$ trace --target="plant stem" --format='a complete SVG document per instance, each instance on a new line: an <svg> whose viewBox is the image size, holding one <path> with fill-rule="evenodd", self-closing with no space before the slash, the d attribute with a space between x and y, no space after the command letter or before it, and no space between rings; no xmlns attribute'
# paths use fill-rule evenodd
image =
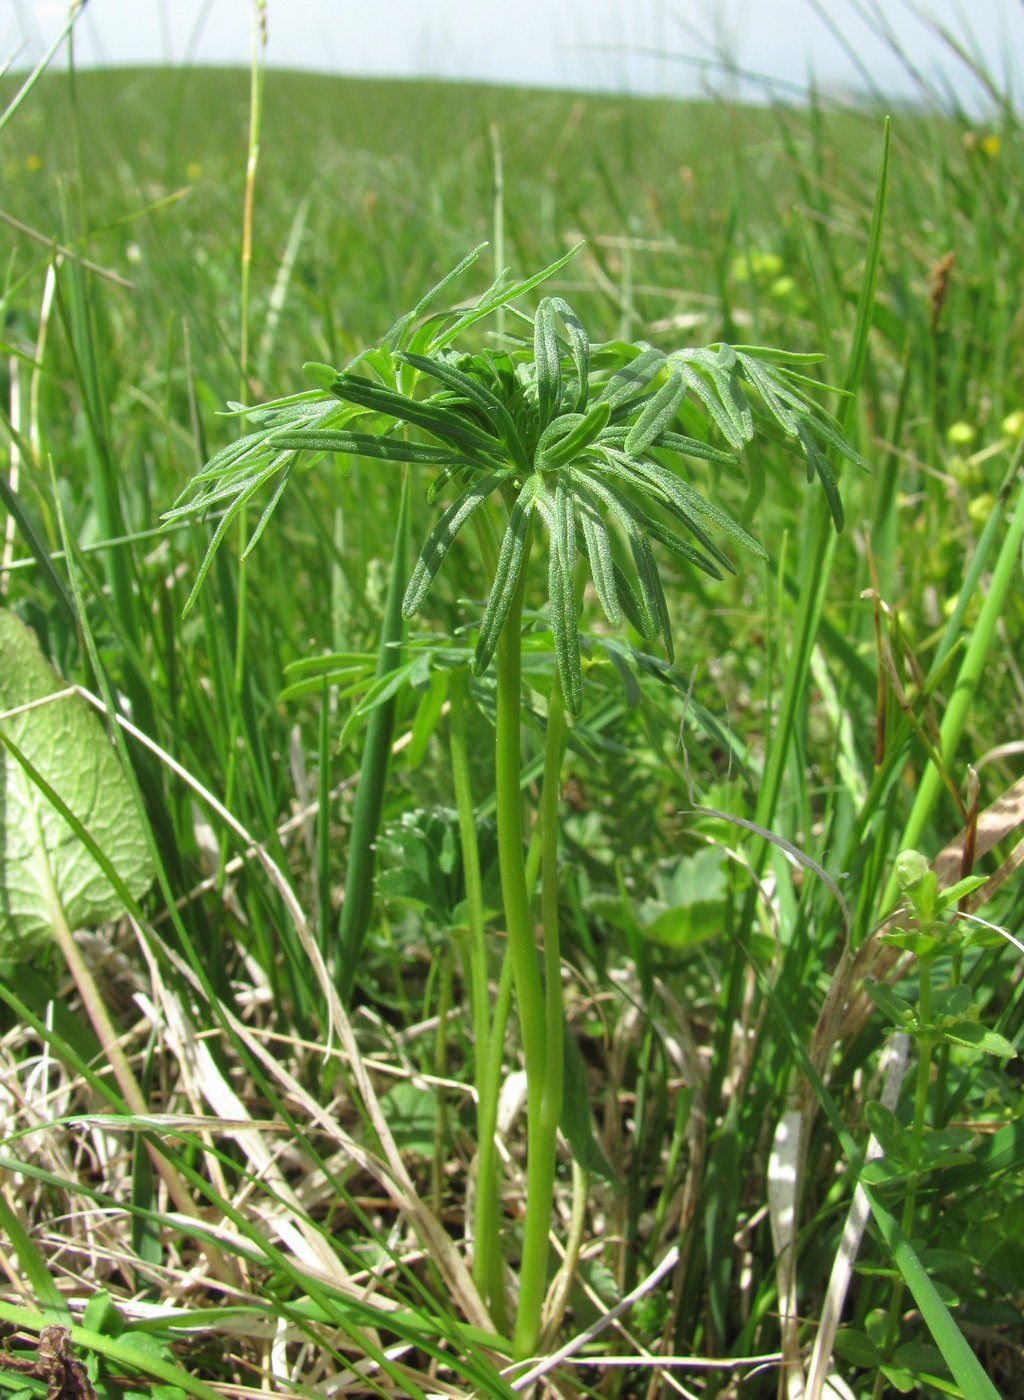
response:
<svg viewBox="0 0 1024 1400"><path fill-rule="evenodd" d="M549 1238L556 1163L557 1132L562 1108L564 1071L562 994L558 929L558 880L557 861L559 778L565 735L565 707L560 684L556 676L549 708L541 812L542 918L544 933L545 979L541 984L529 911L523 854L519 768L518 715L520 704L520 598L506 628L507 653L499 658L499 714L501 718L503 685L507 685L505 700L514 694L516 715L514 773L509 731L499 727L498 743L505 772L499 792L499 847L502 857L503 894L505 890L505 855L501 834L502 813L510 810L514 796L517 866L511 870L513 851L508 849L510 887L526 901L524 922L514 928L506 900L510 949L519 1003L526 1064L528 1140L526 1212L524 1222L519 1304L514 1337L514 1356L520 1360L535 1354L539 1344L549 1256ZM503 720L510 725L512 705Z"/></svg>
<svg viewBox="0 0 1024 1400"><path fill-rule="evenodd" d="M514 1355L518 1360L534 1354L539 1339L541 1314L547 1277L549 1223L554 1174L554 1135L546 1130L547 1008L537 953L525 872L521 783L521 629L526 570L524 566L497 649L496 761L495 765L496 807L500 875L510 957L518 1003L527 1080L527 1191L519 1303L514 1336Z"/></svg>
<svg viewBox="0 0 1024 1400"><path fill-rule="evenodd" d="M468 676L464 667L453 671L449 687L450 754L458 815L467 907L469 975L475 1048L475 1073L477 1093L477 1166L473 1266L474 1280L500 1333L506 1328L500 1243L497 1164L494 1138L497 1115L498 1078L490 1073L491 1026L488 1011L489 981L479 851L470 778L465 719Z"/></svg>

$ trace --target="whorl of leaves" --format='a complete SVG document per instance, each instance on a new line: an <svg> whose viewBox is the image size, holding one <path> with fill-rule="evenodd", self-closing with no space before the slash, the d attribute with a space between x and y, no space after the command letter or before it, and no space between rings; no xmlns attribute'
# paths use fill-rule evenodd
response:
<svg viewBox="0 0 1024 1400"><path fill-rule="evenodd" d="M524 337L506 337L504 347L464 353L451 347L462 332L558 270L565 258L519 285L502 276L469 310L425 315L429 303L480 254L478 249L392 328L380 345L364 353L342 373L322 364L305 367L317 389L243 411L255 429L217 454L166 518L224 508L191 597L190 607L216 546L247 499L278 474L282 477L247 546L257 541L300 454L340 453L393 462L417 462L437 469L428 497L455 488L419 553L404 597L404 615L417 613L460 531L493 496L502 499L505 525L495 574L479 630L474 665L479 674L487 667L503 630L538 526L548 538L548 609L563 692L570 711L579 714L582 701L576 561L584 560L603 611L613 626L624 616L645 638L661 637L670 660L673 652L668 609L651 542L718 578L734 565L712 537L714 530L763 558L764 550L725 510L698 492L681 473L681 458L727 465L755 434L755 410L801 449L809 478L821 481L837 528L842 528L842 505L826 449L862 465L834 419L807 395L817 385L797 368L815 357L724 344L665 352L643 343L592 344L572 306L560 296L543 297ZM720 432L728 452L693 434L695 425Z"/></svg>

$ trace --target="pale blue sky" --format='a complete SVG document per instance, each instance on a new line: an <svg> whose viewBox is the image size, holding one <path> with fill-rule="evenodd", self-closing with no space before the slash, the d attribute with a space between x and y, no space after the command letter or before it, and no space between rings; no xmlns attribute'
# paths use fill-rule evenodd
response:
<svg viewBox="0 0 1024 1400"><path fill-rule="evenodd" d="M888 95L911 96L914 83L863 17L867 13L884 14L902 49L911 53L929 81L943 71L965 101L972 103L977 91L961 64L931 30L936 23L979 52L991 72L1011 71L1018 96L1024 73L1024 7L1019 0L971 0L968 6L949 0L774 0L441 0L266 0L269 41L267 56L271 65L364 75L439 76L574 87L691 93L701 90L701 64L726 49L740 65L780 82L804 85L811 70L822 87L849 89L864 86L864 70ZM252 0L88 0L76 28L76 56L82 64L163 63L246 64L251 46ZM35 61L60 29L69 12L68 0L0 0L0 62L19 50L18 68ZM840 32L863 66L862 72L831 28Z"/></svg>

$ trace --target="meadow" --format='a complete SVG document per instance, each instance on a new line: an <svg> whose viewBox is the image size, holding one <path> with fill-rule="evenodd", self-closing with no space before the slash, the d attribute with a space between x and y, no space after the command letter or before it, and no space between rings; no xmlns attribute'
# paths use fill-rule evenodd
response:
<svg viewBox="0 0 1024 1400"><path fill-rule="evenodd" d="M0 82L3 270L0 852L0 1318L16 1335L0 1358L0 1387L13 1395L60 1394L118 1396L333 1395L854 1396L1023 1394L1024 1213L1021 1084L1024 756L1024 268L1020 256L1024 152L1020 115L995 84L984 120L932 92L912 111L806 101L761 107L290 74L159 70L43 74L14 111L18 80ZM587 394L572 308L588 335L594 384L649 345L781 347L764 361L830 415L819 474L752 371L722 399L663 397L677 362L662 359L634 401L717 449L672 468L718 512L708 529L734 570L713 578L652 538L667 611L645 639L642 605L611 626L589 519L583 523L596 578L560 581L581 663L544 588L541 545L519 587L522 672L470 666L497 550L459 535L414 617L400 622L394 602L437 520L413 389L385 431L397 461L348 450L341 435L289 460L287 490L252 495L207 554L227 498L164 518L240 437L273 433L393 372L399 390L422 315L381 351L387 330L484 243L430 310L470 309L500 274L549 277L465 328L458 367L523 364ZM527 1282L527 1157L539 1130L524 1103L530 1011L512 989L505 794L493 751L510 673L516 698L513 781L527 925L546 949L546 1035L564 1039L564 1100L538 1290ZM728 404L754 424L732 461ZM610 411L597 402L577 428L596 442ZM451 378L446 414L479 391ZM833 472L842 498L842 531L822 486ZM310 395L248 416L225 409ZM513 1334L535 1292L538 1322Z"/></svg>

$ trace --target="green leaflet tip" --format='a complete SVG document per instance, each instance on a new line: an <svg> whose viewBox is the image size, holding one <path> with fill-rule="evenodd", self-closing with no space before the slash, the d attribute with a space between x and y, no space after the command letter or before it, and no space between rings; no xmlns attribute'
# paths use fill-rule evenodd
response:
<svg viewBox="0 0 1024 1400"><path fill-rule="evenodd" d="M317 388L330 392L339 377L339 371L329 365L318 362L306 362L303 366L303 373Z"/></svg>

